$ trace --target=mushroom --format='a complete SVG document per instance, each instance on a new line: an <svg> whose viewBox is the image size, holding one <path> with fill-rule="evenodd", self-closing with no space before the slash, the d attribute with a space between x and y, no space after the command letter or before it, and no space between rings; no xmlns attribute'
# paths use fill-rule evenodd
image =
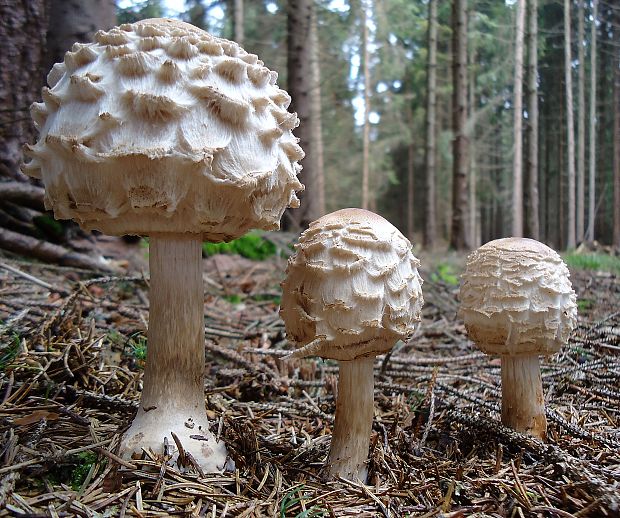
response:
<svg viewBox="0 0 620 518"><path fill-rule="evenodd" d="M372 426L374 390L373 365L375 356L390 351L398 339L410 336L418 323L423 302L421 287L422 281L417 270L420 263L413 255L410 242L392 225L382 217L369 211L349 208L328 214L313 222L301 236L287 268L280 313L285 323L287 335L298 349L289 356L299 358L314 355L339 361L339 377L335 419L331 447L325 470L327 478L342 477L367 481L366 463Z"/></svg>
<svg viewBox="0 0 620 518"><path fill-rule="evenodd" d="M193 456L203 471L212 472L223 469L227 450L211 435L205 409L204 384L204 331L201 241L221 242L239 237L252 228L275 230L286 207L299 205L295 192L303 187L296 178L303 153L291 131L299 123L296 114L286 111L291 98L276 85L277 74L265 68L255 55L247 53L235 43L215 37L187 23L164 19L150 19L98 32L92 44L76 44L48 75L49 88L43 88L43 103L35 103L30 110L40 133L37 145L25 147L31 159L22 169L45 183L45 202L58 219L75 219L85 230L95 229L111 235L150 235L150 265L151 281L148 356L139 411L121 443L121 453L125 459L147 447L159 455L169 450L172 460Z"/></svg>
<svg viewBox="0 0 620 518"><path fill-rule="evenodd" d="M539 359L539 355L555 354L568 339L576 324L577 313L576 296L572 288L567 267L556 252L542 243L531 239L511 237L489 242L472 253L468 258L460 289L461 304L459 314L463 319L469 336L483 353L501 356L502 391L502 423L516 430L544 439L547 427Z"/></svg>

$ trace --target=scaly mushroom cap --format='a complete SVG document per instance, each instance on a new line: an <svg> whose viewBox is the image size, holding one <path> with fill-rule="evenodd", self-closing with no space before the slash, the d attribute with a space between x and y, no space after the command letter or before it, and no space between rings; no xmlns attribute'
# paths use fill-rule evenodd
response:
<svg viewBox="0 0 620 518"><path fill-rule="evenodd" d="M459 315L464 321L469 336L484 353L499 355L511 355L554 354L567 341L576 324L577 315L576 296L572 288L567 267L556 252L540 242L525 238L505 238L489 242L470 254L462 280L460 292L461 303Z"/></svg>
<svg viewBox="0 0 620 518"><path fill-rule="evenodd" d="M372 354L378 354L391 349L397 340L411 335L419 321L423 300L421 287L422 281L416 268L421 264L413 255L410 242L392 225L382 217L362 209L343 209L327 215L313 222L301 236L287 268L287 277L283 284L281 315L285 323L288 337L299 349L293 356L300 357L313 355L340 360L349 360Z"/></svg>
<svg viewBox="0 0 620 518"><path fill-rule="evenodd" d="M109 234L145 234L167 232L197 232L209 241L221 241L240 236L251 228L277 229L285 207L299 205L295 192L303 188L296 177L304 154L291 130L299 124L296 114L286 111L291 98L276 85L277 74L263 66L263 62L231 41L217 38L189 24L165 19L151 19L96 33L94 44L76 44L48 74L49 88L42 88L43 103L34 103L30 111L40 134L37 144L25 148L32 161L22 167L27 174L42 179L46 189L46 206L60 219L75 219L84 229L96 229Z"/></svg>

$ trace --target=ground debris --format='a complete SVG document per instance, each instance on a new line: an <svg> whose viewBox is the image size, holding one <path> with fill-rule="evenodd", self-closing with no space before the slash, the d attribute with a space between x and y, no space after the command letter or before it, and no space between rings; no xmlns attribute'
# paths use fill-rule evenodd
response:
<svg viewBox="0 0 620 518"><path fill-rule="evenodd" d="M572 274L580 300L594 300L580 306L581 322L569 345L559 354L543 361L542 371L548 405L549 437L547 444L514 432L500 425L500 363L475 351L456 315L456 287L429 281L424 286L428 301L422 327L408 343L400 343L390 355L376 359L375 414L367 486L354 481L322 482L320 470L327 456L335 406L336 362L312 359L282 360L289 348L278 312L278 286L285 265L281 259L256 263L209 259L205 277L205 316L207 365L206 402L214 433L226 442L237 469L221 475L203 474L191 467L183 472L148 456L129 462L116 458L115 450L124 427L137 406L145 357L148 314L148 279L143 276L93 277L93 272L6 260L0 275L0 516L242 516L249 517L388 516L619 516L620 505L620 279L612 275Z"/></svg>

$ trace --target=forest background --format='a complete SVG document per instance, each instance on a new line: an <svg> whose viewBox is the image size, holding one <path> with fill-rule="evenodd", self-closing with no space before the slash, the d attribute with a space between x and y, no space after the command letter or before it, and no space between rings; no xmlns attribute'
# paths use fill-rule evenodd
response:
<svg viewBox="0 0 620 518"><path fill-rule="evenodd" d="M570 249L587 240L620 247L620 3L614 0L419 0L234 0L169 2L157 0L138 2L34 0L2 3L2 75L0 83L0 178L14 182L27 181L19 171L22 144L35 141L27 107L39 99L46 72L75 41L89 40L97 29L149 17L173 16L195 24L219 36L235 39L280 74L279 84L288 90L302 122L296 132L307 155L304 160L302 208L286 214L284 226L296 232L323 213L349 206L365 207L383 214L417 244L439 248L471 249L488 240L509 235L522 235L539 239L558 249ZM0 204L0 226L16 231L16 208Z"/></svg>

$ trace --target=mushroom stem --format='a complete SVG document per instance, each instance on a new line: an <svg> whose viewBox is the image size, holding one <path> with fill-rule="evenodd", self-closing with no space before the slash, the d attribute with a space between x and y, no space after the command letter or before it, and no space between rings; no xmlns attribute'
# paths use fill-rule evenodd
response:
<svg viewBox="0 0 620 518"><path fill-rule="evenodd" d="M204 386L204 307L200 237L195 235L161 234L150 237L150 299L147 360L139 410L122 443L122 453L127 457L143 448L150 448L157 454L164 453L164 437L174 449L176 443L171 432L175 433L185 452L192 454L204 472L222 471L226 458L226 451L223 443L217 443L210 431L205 409ZM182 461L186 455L180 455Z"/></svg>
<svg viewBox="0 0 620 518"><path fill-rule="evenodd" d="M544 440L546 436L547 423L545 414L544 396L538 355L518 356L502 356L501 364L502 384L502 423L517 431L529 434Z"/></svg>
<svg viewBox="0 0 620 518"><path fill-rule="evenodd" d="M326 467L326 475L330 478L342 477L351 480L359 479L365 483L367 478L367 462L374 407L374 376L373 372L374 356L347 361L339 361L339 376L335 420L330 451Z"/></svg>

